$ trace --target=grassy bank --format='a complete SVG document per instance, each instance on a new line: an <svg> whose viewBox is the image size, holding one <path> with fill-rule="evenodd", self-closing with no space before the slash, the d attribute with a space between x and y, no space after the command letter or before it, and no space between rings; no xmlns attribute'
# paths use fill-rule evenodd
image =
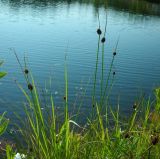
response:
<svg viewBox="0 0 160 159"><path fill-rule="evenodd" d="M25 117L17 116L21 124L16 125L16 133L14 136L12 144L6 142L1 150L0 158L14 159L16 155L17 158L38 159L129 159L158 159L160 155L160 141L159 143L160 135L160 88L156 88L154 92L155 96L154 100L146 99L142 96L132 107L132 115L125 117L121 116L118 104L117 109L113 111L108 102L114 81L115 73L113 69L113 64L117 54L117 49L119 38L113 51L111 63L107 75L104 71L104 54L105 36L107 21L103 35L99 25L98 31L97 29L98 38L95 67L93 81L92 104L91 103L92 110L87 118L87 122L83 125L79 125L79 121L69 115L68 94L67 60L65 60L64 75L65 85L64 98L64 110L63 117L61 117L56 113L56 109L54 103L54 97L50 94L50 113L46 112L41 109L43 105L36 85L32 73L28 68L26 62L23 67L17 55L14 51L15 55L20 67L26 81L27 90L25 89L16 81L17 85L26 98L24 106ZM97 76L99 70L101 73L100 99L96 99L97 83ZM0 119L0 124L2 124L3 132L6 130L7 121L3 115ZM98 64L101 63L101 69L98 70ZM79 117L79 112L74 115Z"/></svg>
<svg viewBox="0 0 160 159"><path fill-rule="evenodd" d="M119 106L115 112L109 107L106 106L106 111L102 113L100 107L96 102L94 109L94 117L88 119L88 121L85 125L81 126L76 122L72 120L68 112L67 97L67 88L66 90L64 114L63 121L61 118L61 123L57 122L59 121L58 114L55 113L54 101L51 95L51 111L50 116L46 116L42 110L40 101L34 81L32 81L32 85L28 83L28 88L31 94L27 95L25 91L20 86L28 101L29 107L25 106L26 119L20 118L22 125L17 127L18 132L17 136L19 140L15 140L15 144L13 148L8 145L6 149L7 158L10 159L14 158L14 155L18 152L27 158L48 159L82 159L86 158L104 159L108 158L109 159L139 159L143 158L158 159L160 155L160 144L159 140L160 136L160 89L155 89L155 101L146 100L142 97L138 103L133 104L133 113L125 121L119 113Z"/></svg>

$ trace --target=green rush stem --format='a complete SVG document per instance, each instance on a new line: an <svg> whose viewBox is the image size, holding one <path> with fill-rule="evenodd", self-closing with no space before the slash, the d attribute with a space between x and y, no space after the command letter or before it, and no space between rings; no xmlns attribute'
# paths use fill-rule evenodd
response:
<svg viewBox="0 0 160 159"><path fill-rule="evenodd" d="M102 66L101 71L102 71L101 74L101 96L100 97L102 98L103 89L103 85L104 73L104 44L102 44L102 64L101 68Z"/></svg>
<svg viewBox="0 0 160 159"><path fill-rule="evenodd" d="M27 83L28 85L29 83L28 76L26 75L23 69L22 65L16 52L14 48L13 51L13 52L16 58L22 72L24 76Z"/></svg>
<svg viewBox="0 0 160 159"><path fill-rule="evenodd" d="M96 56L96 64L94 76L94 81L93 90L92 103L92 111L91 116L92 120L94 116L94 109L93 109L95 105L95 92L96 88L97 74L98 66L99 54L100 40L100 35L99 35L97 47Z"/></svg>
<svg viewBox="0 0 160 159"><path fill-rule="evenodd" d="M68 108L68 83L67 70L67 64L65 60L65 98L66 96L65 103L65 107L66 113L69 111L67 110Z"/></svg>
<svg viewBox="0 0 160 159"><path fill-rule="evenodd" d="M65 139L65 158L69 157L68 156L68 152L69 140L69 135L68 137L69 133L69 123L68 119L69 121L68 106L68 78L67 74L68 76L67 69L67 59L66 61L67 56L66 54L65 59L65 69L64 67L65 73L65 78L64 76L65 80L65 98L66 96L65 103L65 130L66 128L65 136L66 134Z"/></svg>
<svg viewBox="0 0 160 159"><path fill-rule="evenodd" d="M149 146L148 153L148 159L150 159L151 154L151 150L152 146L150 148Z"/></svg>
<svg viewBox="0 0 160 159"><path fill-rule="evenodd" d="M113 87L114 80L114 76L113 76L110 88L108 92L107 98L105 102L106 106L107 106L108 101L111 91Z"/></svg>
<svg viewBox="0 0 160 159"><path fill-rule="evenodd" d="M24 73L22 65L16 52L14 48L13 51L13 52L18 62L21 69L23 75L24 75L27 85L29 84L29 80L28 75L27 75ZM35 106L34 98L34 95L32 91L31 92L32 100ZM26 58L24 58L25 68L26 66Z"/></svg>
<svg viewBox="0 0 160 159"><path fill-rule="evenodd" d="M101 102L100 106L101 104L101 108L102 107L106 93L108 86L111 73L114 61L114 56L113 56L110 67L108 76L107 77L106 83L103 95Z"/></svg>
<svg viewBox="0 0 160 159"><path fill-rule="evenodd" d="M75 119L76 122L78 118L79 113L80 115L80 110L84 101L84 97L86 93L87 89L85 89L82 94L82 99L79 105L76 118ZM89 83L89 81L87 84L88 87ZM74 131L74 127L73 125L73 129Z"/></svg>
<svg viewBox="0 0 160 159"><path fill-rule="evenodd" d="M99 54L100 38L100 37L99 35L98 44L97 51L96 56L97 54L96 59L96 66L94 75L95 75L94 79L94 83L93 94L93 101L92 101L94 105L95 99L95 91L96 87L97 75L98 66Z"/></svg>
<svg viewBox="0 0 160 159"><path fill-rule="evenodd" d="M18 62L20 66L22 72L25 78L27 85L30 83L29 80L29 79L28 75L26 75L21 64L17 54L15 50L13 48L13 51ZM36 90L32 90L31 92L30 90L32 100L34 105L34 108L35 108L38 108L36 106L35 100L35 97L33 91L37 91ZM38 140L38 148L40 146L39 135L39 129L37 126ZM24 58L25 68L26 66L26 58ZM39 123L36 117L36 124L39 125ZM36 116L37 114L37 112L35 110L36 109L34 109L34 112ZM39 151L38 153L40 153Z"/></svg>
<svg viewBox="0 0 160 159"><path fill-rule="evenodd" d="M100 101L102 101L103 97L103 87L104 73L104 42L102 45L102 65L101 72L102 70L101 77L101 90ZM106 21L105 25L104 38L106 34L107 24L107 13L106 15ZM100 106L101 106L101 105L100 104Z"/></svg>
<svg viewBox="0 0 160 159"><path fill-rule="evenodd" d="M65 99L66 97L65 102L65 112L67 115L68 109L68 78L67 73L68 75L67 70L67 54L65 54L65 60L64 73L65 87Z"/></svg>

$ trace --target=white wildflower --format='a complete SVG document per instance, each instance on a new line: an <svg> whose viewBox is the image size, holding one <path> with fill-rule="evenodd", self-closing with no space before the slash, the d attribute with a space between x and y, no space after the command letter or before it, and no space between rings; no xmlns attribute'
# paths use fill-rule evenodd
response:
<svg viewBox="0 0 160 159"><path fill-rule="evenodd" d="M18 153L17 153L14 158L15 159L25 159L26 157L26 155Z"/></svg>

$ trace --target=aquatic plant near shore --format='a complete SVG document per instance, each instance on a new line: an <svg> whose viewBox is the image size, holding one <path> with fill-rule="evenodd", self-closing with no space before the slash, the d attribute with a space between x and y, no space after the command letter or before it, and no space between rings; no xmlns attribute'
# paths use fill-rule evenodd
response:
<svg viewBox="0 0 160 159"><path fill-rule="evenodd" d="M0 114L0 136L5 132L9 122L9 120L4 117L6 113L5 111L1 116ZM4 75L5 77L7 73L5 72L0 72L0 79L4 77ZM2 66L3 62L4 61L0 61L0 66Z"/></svg>
<svg viewBox="0 0 160 159"><path fill-rule="evenodd" d="M51 93L50 98L50 103L51 107L50 112L46 117L45 111L41 110L42 104L30 69L28 75L24 74L26 76L26 83L27 87L31 82L33 87L32 91L23 89L21 85L17 82L18 86L27 99L27 103L24 107L26 115L26 119L21 119L22 126L18 126L19 131L24 143L19 147L17 147L17 151L26 154L27 158L50 159L59 159L66 158L64 159L91 158L106 158L110 159L121 158L152 158L160 156L160 145L159 140L160 136L159 133L160 127L159 123L160 119L159 109L160 100L160 88L155 89L155 94L156 100L153 104L150 100L146 101L142 95L141 99L131 106L133 112L127 120L121 120L121 116L119 113L119 105L116 111L113 110L107 105L108 110L102 114L100 105L96 101L95 108L95 118L93 119L88 118L85 125L81 126L73 120L69 114L68 107L68 88L67 65L65 60L65 72L64 76L65 82L65 90L63 99L64 101L64 116L60 120L55 111L54 99ZM77 130L71 129L73 124ZM156 119L153 115L151 118L151 114L156 114ZM114 51L113 57L116 55ZM143 108L143 114L141 111Z"/></svg>
<svg viewBox="0 0 160 159"><path fill-rule="evenodd" d="M5 111L1 116L0 114L0 136L5 132L9 123L9 119L7 119L4 117L6 113Z"/></svg>
<svg viewBox="0 0 160 159"><path fill-rule="evenodd" d="M7 73L3 71L2 73L0 70L0 79L4 77L4 75L5 77ZM0 67L3 65L3 61L0 61Z"/></svg>
<svg viewBox="0 0 160 159"><path fill-rule="evenodd" d="M113 110L106 101L108 100L110 91L112 89L113 83L112 82L110 88L108 82L111 77L114 78L116 72L112 71L114 59L117 54L117 47L119 39L118 37L115 49L113 52L111 64L108 71L108 75L105 81L105 85L101 84L101 98L100 102L95 99L95 89L97 73L97 68L95 68L94 85L94 97L93 95L94 103L94 118L89 118L88 116L86 123L82 126L73 120L72 116L70 116L68 108L68 83L67 62L65 57L64 77L65 85L64 97L63 95L64 107L63 117L61 118L55 113L54 97L50 93L50 111L47 115L45 109L42 110L42 104L40 96L31 71L25 63L25 67L21 64L15 51L14 52L19 63L26 82L26 89L24 88L16 81L18 86L26 98L26 102L24 106L24 111L26 116L17 118L22 122L17 128L19 130L17 136L21 136L22 143L17 144L16 150L12 150L8 145L6 151L7 159L13 159L8 155L15 156L16 152L24 153L27 158L50 159L80 159L82 158L87 159L91 158L95 159L104 158L112 159L121 158L128 158L132 159L141 158L148 158L153 159L160 156L160 145L159 141L160 135L160 123L160 113L159 109L160 101L160 88L157 88L155 92L155 101L154 103L149 100L146 101L142 95L141 99L131 106L132 114L126 119L128 120L121 119L120 108L118 103L117 110ZM102 74L101 78L103 79L103 61L101 67ZM104 113L102 110L102 106L107 109ZM97 67L98 57L97 55L96 65ZM106 91L109 87L109 92ZM73 124L76 129L73 129ZM104 53L102 48L102 54ZM77 112L76 116L79 116Z"/></svg>

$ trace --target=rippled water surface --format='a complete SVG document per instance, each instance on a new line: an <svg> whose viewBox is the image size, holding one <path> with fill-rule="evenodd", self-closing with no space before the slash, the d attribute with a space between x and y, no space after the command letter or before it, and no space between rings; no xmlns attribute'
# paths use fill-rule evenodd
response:
<svg viewBox="0 0 160 159"><path fill-rule="evenodd" d="M127 112L136 98L140 93L145 92L148 96L154 88L160 84L160 5L143 1L136 0L128 3L124 0L117 1L115 0L106 3L87 1L68 1L62 0L56 1L42 1L38 0L32 1L19 1L21 0L12 1L0 0L0 58L4 60L5 64L1 69L7 71L8 75L0 81L0 112L7 111L11 116L13 112L21 112L24 99L22 94L15 83L15 79L27 89L20 68L11 48L15 49L22 63L25 55L28 60L28 66L32 71L42 97L44 104L47 97L46 92L51 91L54 96L55 102L58 108L62 107L64 92L64 69L65 57L67 57L69 86L69 98L71 110L79 106L80 101L83 101L82 110L89 110L91 106L91 94L93 87L93 77L95 65L98 38L96 31L98 24L98 11L102 30L104 30L107 12L107 25L105 49L105 75L107 74L112 57L112 53L116 44L117 38L120 36L116 57L113 69L116 73L114 84L110 101L113 106L119 101L121 109ZM100 84L100 70L98 76L98 81ZM97 97L100 92L97 88Z"/></svg>

